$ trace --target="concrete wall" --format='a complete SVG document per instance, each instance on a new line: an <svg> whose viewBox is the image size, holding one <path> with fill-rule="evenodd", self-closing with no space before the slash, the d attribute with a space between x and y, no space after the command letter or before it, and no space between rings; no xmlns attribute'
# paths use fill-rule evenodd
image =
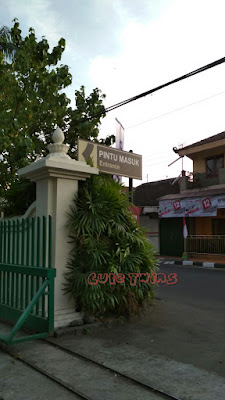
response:
<svg viewBox="0 0 225 400"><path fill-rule="evenodd" d="M210 217L199 217L197 218L196 219L196 235L211 235L212 233L212 218Z"/></svg>
<svg viewBox="0 0 225 400"><path fill-rule="evenodd" d="M206 171L206 169L205 158L198 158L194 160L193 165L193 172L196 173L205 173Z"/></svg>
<svg viewBox="0 0 225 400"><path fill-rule="evenodd" d="M158 218L150 218L150 216L148 215L141 215L140 218L140 226L144 227L147 231L147 239L151 241L157 252L159 252L159 222Z"/></svg>

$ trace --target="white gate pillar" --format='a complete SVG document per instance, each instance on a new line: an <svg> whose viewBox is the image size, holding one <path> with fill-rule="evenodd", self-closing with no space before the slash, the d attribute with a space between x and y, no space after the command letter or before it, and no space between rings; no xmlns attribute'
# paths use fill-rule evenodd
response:
<svg viewBox="0 0 225 400"><path fill-rule="evenodd" d="M55 289L55 327L70 325L68 324L79 316L75 311L75 306L74 301L64 294L63 288L65 268L71 247L66 229L67 215L74 198L78 191L78 180L85 180L93 174L98 174L98 169L91 167L85 163L76 161L70 158L67 154L69 146L63 143L64 139L64 135L59 127L53 134L53 144L48 145L49 155L19 170L19 175L36 182L36 216L46 216L51 215L53 223L52 230L53 241L52 246L52 266L56 268Z"/></svg>

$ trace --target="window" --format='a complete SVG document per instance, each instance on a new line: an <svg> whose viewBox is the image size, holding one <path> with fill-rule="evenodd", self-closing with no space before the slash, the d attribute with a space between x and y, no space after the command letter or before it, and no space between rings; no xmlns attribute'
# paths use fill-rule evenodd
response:
<svg viewBox="0 0 225 400"><path fill-rule="evenodd" d="M217 156L210 158L206 160L206 175L209 177L213 177L218 176L218 170L224 167L224 156L222 155L218 155L220 156Z"/></svg>
<svg viewBox="0 0 225 400"><path fill-rule="evenodd" d="M212 234L215 235L225 235L225 219L212 219Z"/></svg>

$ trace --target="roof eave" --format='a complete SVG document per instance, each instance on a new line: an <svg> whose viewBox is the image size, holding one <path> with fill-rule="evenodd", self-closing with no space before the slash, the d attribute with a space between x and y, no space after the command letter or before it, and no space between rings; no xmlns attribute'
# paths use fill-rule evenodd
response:
<svg viewBox="0 0 225 400"><path fill-rule="evenodd" d="M207 143L195 146L191 146L191 148L185 148L178 150L178 154L180 157L185 156L189 157L190 159L194 159L196 155L200 153L218 148L218 150L225 147L225 139L221 139L223 140L218 140L214 142Z"/></svg>

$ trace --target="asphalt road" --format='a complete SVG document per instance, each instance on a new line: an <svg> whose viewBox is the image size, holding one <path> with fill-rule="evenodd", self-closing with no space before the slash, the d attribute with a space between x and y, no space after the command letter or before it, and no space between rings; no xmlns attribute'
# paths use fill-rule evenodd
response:
<svg viewBox="0 0 225 400"><path fill-rule="evenodd" d="M185 364L189 364L202 369L225 377L225 270L208 269L196 267L189 267L161 264L159 272L163 272L167 275L176 272L178 276L178 283L174 285L159 284L155 294L155 304L148 309L140 316L131 318L128 322L97 331L92 335L102 343L106 342L115 347L131 346L136 349L137 355L141 351L150 356L162 356ZM77 344L79 347L79 341L77 337Z"/></svg>
<svg viewBox="0 0 225 400"><path fill-rule="evenodd" d="M160 268L158 272L162 272L166 274L176 273L178 278L178 283L170 286L162 284L159 287L156 292L156 296L160 296L166 300L177 301L194 306L201 307L201 306L205 307L207 305L209 309L215 311L219 309L225 311L225 269L207 268L184 266L180 265L180 266L161 263Z"/></svg>
<svg viewBox="0 0 225 400"><path fill-rule="evenodd" d="M176 273L178 278L178 283L171 286L160 284L156 291L156 302L155 306L147 319L152 325L152 330L155 339L154 350L158 353L163 354L182 362L194 365L219 374L225 377L225 274L225 270L219 269L209 269L198 267L168 265L161 263L159 272L163 272L167 275L171 273Z"/></svg>

